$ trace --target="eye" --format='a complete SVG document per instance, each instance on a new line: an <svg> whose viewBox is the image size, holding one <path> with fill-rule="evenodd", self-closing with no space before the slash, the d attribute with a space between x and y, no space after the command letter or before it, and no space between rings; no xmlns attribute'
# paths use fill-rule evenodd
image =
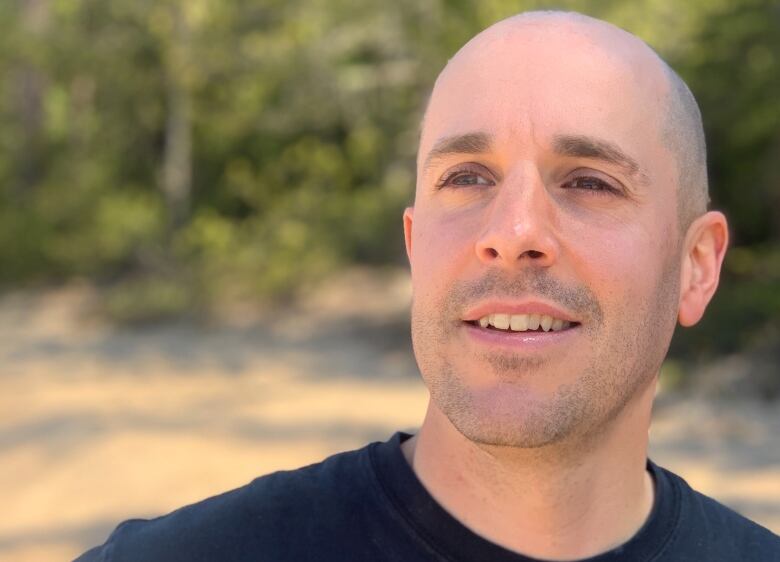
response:
<svg viewBox="0 0 780 562"><path fill-rule="evenodd" d="M436 188L452 187L457 188L475 186L492 186L496 184L491 178L489 172L480 166L474 165L467 165L447 172L436 184Z"/></svg>
<svg viewBox="0 0 780 562"><path fill-rule="evenodd" d="M584 175L585 176L579 176L565 182L562 186L567 189L576 189L586 191L595 192L599 194L612 194L619 195L623 192L604 180L597 177Z"/></svg>

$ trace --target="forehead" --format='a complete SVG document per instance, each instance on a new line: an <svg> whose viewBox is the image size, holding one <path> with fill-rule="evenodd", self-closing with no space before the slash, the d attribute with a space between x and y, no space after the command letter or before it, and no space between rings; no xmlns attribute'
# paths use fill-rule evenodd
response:
<svg viewBox="0 0 780 562"><path fill-rule="evenodd" d="M453 58L437 80L426 115L421 138L420 155L422 159L438 138L483 130L491 134L498 145L508 142L519 149L528 148L532 145L549 146L555 135L587 135L606 139L639 156L660 156L663 150L660 131L667 85L660 66L648 48L638 40L578 27L532 26L485 32L468 44Z"/></svg>

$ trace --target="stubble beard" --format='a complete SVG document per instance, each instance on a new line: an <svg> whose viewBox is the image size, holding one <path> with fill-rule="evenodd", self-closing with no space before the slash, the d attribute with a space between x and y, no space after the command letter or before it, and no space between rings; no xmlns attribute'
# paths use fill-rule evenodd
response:
<svg viewBox="0 0 780 562"><path fill-rule="evenodd" d="M666 354L674 327L680 270L671 263L665 268L651 301L636 302L607 328L601 307L593 294L584 286L568 287L541 271L508 282L492 271L477 283L458 283L447 294L446 301L433 308L440 314L432 314L419 308L415 299L412 306L412 337L418 365L428 387L433 402L446 416L458 431L471 441L484 445L524 448L539 448L570 440L585 442L605 429L624 409L628 403L652 382ZM559 385L548 397L542 398L532 391L534 375L544 367L544 358L514 354L485 354L475 363L485 365L485 377L493 379L487 387L477 389L467 383L468 379L447 353L448 346L456 342L455 330L463 328L453 321L466 303L490 295L519 295L523 294L541 296L563 305L586 321L579 327L595 351L586 362L570 363L571 372L555 374L558 380L572 381Z"/></svg>

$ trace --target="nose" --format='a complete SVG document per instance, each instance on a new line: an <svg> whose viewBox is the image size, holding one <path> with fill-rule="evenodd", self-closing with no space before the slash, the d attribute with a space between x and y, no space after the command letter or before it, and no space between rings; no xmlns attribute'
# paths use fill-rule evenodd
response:
<svg viewBox="0 0 780 562"><path fill-rule="evenodd" d="M478 258L486 265L511 269L527 265L542 267L548 267L555 263L560 253L559 239L556 232L557 221L555 203L548 192L543 180L536 169L527 168L507 177L497 187L497 193L486 215L484 227L476 243L475 248Z"/></svg>

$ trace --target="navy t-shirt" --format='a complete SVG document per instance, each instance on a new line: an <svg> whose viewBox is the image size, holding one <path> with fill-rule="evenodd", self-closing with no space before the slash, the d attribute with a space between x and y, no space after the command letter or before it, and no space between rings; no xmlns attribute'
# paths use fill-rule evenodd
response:
<svg viewBox="0 0 780 562"><path fill-rule="evenodd" d="M77 562L107 561L186 562L210 561L327 562L331 561L442 562L465 561L528 562L534 559L510 551L475 534L446 512L425 490L404 457L399 444L410 436L398 432L388 442L371 444L359 450L338 454L312 466L266 475L241 488L205 500L152 520L130 520L120 524L104 544L78 557ZM648 520L632 539L614 550L589 558L587 562L733 562L780 562L780 537L692 489L679 477L649 462L647 467L655 481L655 502Z"/></svg>

